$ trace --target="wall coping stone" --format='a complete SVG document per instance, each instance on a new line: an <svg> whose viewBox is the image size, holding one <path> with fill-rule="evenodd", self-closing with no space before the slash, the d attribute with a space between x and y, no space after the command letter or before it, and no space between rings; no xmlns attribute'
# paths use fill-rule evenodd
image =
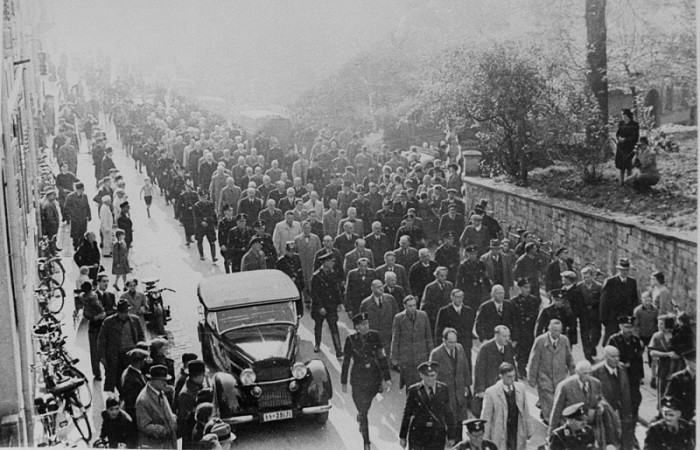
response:
<svg viewBox="0 0 700 450"><path fill-rule="evenodd" d="M494 191L504 193L543 205L564 210L576 214L597 220L614 224L618 224L632 228L636 228L660 238L680 242L697 248L698 235L697 231L680 230L662 226L641 223L642 217L632 215L617 213L570 200L559 199L550 197L536 190L490 179L477 177L463 177L464 182Z"/></svg>

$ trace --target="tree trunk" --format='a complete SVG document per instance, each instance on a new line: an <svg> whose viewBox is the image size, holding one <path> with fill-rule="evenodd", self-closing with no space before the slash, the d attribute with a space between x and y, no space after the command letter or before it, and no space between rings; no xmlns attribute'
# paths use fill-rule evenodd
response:
<svg viewBox="0 0 700 450"><path fill-rule="evenodd" d="M603 123L608 124L608 91L607 68L607 52L606 41L607 37L606 16L606 0L585 0L585 18L587 33L587 56L588 72L587 77L589 86L596 98L601 112Z"/></svg>

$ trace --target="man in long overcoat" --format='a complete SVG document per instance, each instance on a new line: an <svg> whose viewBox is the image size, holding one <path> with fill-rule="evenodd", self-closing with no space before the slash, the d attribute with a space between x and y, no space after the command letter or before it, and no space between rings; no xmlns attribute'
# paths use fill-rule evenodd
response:
<svg viewBox="0 0 700 450"><path fill-rule="evenodd" d="M636 417L632 417L632 406L629 385L629 380L626 367L620 361L620 354L618 349L613 346L607 346L603 348L604 360L598 363L592 367L591 375L601 381L601 389L603 397L617 413L622 423L622 434L620 442L608 442L619 447L621 443L623 449L632 449L635 442L635 429Z"/></svg>
<svg viewBox="0 0 700 450"><path fill-rule="evenodd" d="M640 303L636 280L629 276L630 268L630 261L626 258L620 258L616 267L618 272L615 276L608 278L604 281L600 298L600 321L605 327L605 332L603 341L603 345L607 345L609 338L618 331L618 326L617 319L621 316L631 316L635 307Z"/></svg>
<svg viewBox="0 0 700 450"><path fill-rule="evenodd" d="M420 380L417 368L420 363L427 360L430 352L433 348L433 337L427 314L423 311L417 310L417 298L408 295L403 301L405 309L394 317L392 328L391 355L390 356L392 365L399 367L401 376L399 387L408 387Z"/></svg>
<svg viewBox="0 0 700 450"><path fill-rule="evenodd" d="M502 363L499 369L499 380L485 391L481 419L486 420L484 438L496 444L497 448L507 450L513 449L522 450L527 449L527 442L533 434L532 421L527 403L525 386L515 381L516 377L516 370L514 366L508 363ZM511 422L511 414L517 418L517 424Z"/></svg>
<svg viewBox="0 0 700 450"><path fill-rule="evenodd" d="M304 286L308 287L314 272L314 262L316 254L322 247L320 239L317 235L312 233L312 227L310 221L304 221L302 224L302 233L294 238L294 243L301 261L302 270L304 281Z"/></svg>
<svg viewBox="0 0 700 450"><path fill-rule="evenodd" d="M398 311L396 300L390 295L384 293L384 287L382 281L374 279L371 284L372 295L364 299L360 306L360 312L367 313L369 319L370 329L379 332L380 338L384 348L388 351L391 347L392 329L394 318Z"/></svg>
<svg viewBox="0 0 700 450"><path fill-rule="evenodd" d="M450 404L454 420L452 427L454 433L452 437L455 441L461 440L461 421L467 418L468 410L467 400L471 383L470 365L467 363L468 357L462 345L458 343L458 336L456 330L452 328L445 328L442 334L442 344L431 351L430 360L439 363L437 370L438 374L437 379L447 386Z"/></svg>
<svg viewBox="0 0 700 450"><path fill-rule="evenodd" d="M146 340L140 320L137 316L128 313L130 305L126 299L121 299L117 306L117 314L109 316L105 319L98 335L98 353L105 366L105 378L104 391L112 391L120 382L120 376L127 367L128 363L127 352L135 348L137 342Z"/></svg>
<svg viewBox="0 0 700 450"><path fill-rule="evenodd" d="M88 199L84 192L84 184L78 181L75 185L75 191L67 195L64 207L64 211L71 226L70 235L73 241L73 246L76 250L81 242L87 229L88 224L92 218L91 211Z"/></svg>
<svg viewBox="0 0 700 450"><path fill-rule="evenodd" d="M477 416L480 411L481 407L480 403L483 398L485 391L499 380L499 368L502 363L506 362L514 366L515 364L515 351L510 341L510 330L506 327L501 325L496 328L494 338L483 343L478 353L474 368L474 395L476 399L473 411Z"/></svg>
<svg viewBox="0 0 700 450"><path fill-rule="evenodd" d="M166 367L161 365L155 365L150 367L147 386L140 393L136 402L136 420L139 432L139 445L143 448L177 449L177 416L173 413L168 400L166 392L173 389L167 384L170 376Z"/></svg>
<svg viewBox="0 0 700 450"><path fill-rule="evenodd" d="M553 319L549 325L549 331L536 338L529 360L527 371L529 378L529 382L532 386L537 388L539 398L538 403L543 421L548 422L551 414L556 386L567 377L574 373L574 363L569 340L562 332L562 323L557 319Z"/></svg>
<svg viewBox="0 0 700 450"><path fill-rule="evenodd" d="M467 364L471 373L472 363L471 359L472 343L472 333L474 321L474 315L470 308L464 305L464 293L458 289L452 289L450 297L451 303L438 311L434 334L436 343L442 336L443 330L447 328L454 328L457 332L457 341L462 345L467 357ZM467 384L471 385L471 378Z"/></svg>
<svg viewBox="0 0 700 450"><path fill-rule="evenodd" d="M350 271L347 275L345 290L345 308L349 316L352 316L359 311L362 300L371 294L371 282L377 278L375 271L369 267L369 260L366 258L361 258L358 262L358 268Z"/></svg>
<svg viewBox="0 0 700 450"><path fill-rule="evenodd" d="M435 280L428 284L425 288L421 305L421 309L427 313L430 320L431 328L435 329L438 313L442 307L447 306L450 302L452 291L454 287L452 283L447 280L448 271L446 267L437 267L434 272ZM436 335L436 343L438 340Z"/></svg>

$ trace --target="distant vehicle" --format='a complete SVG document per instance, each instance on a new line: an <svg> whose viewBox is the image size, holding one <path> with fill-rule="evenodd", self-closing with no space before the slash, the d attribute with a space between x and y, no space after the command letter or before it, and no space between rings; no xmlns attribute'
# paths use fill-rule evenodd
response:
<svg viewBox="0 0 700 450"><path fill-rule="evenodd" d="M293 142L292 120L286 115L281 113L268 110L248 110L246 111L241 111L236 122L248 135L251 139L255 139L259 131L264 130L267 137L276 137L280 142L283 149Z"/></svg>
<svg viewBox="0 0 700 450"><path fill-rule="evenodd" d="M283 272L276 270L259 270L207 277L199 283L198 292L202 316L198 328L203 359L214 373L211 382L214 392L214 403L222 420L230 424L253 422L266 422L308 416L322 424L327 421L332 393L332 385L329 373L323 362L317 359L304 362L296 361L298 349L297 335L298 321L296 302L301 296L293 281Z"/></svg>

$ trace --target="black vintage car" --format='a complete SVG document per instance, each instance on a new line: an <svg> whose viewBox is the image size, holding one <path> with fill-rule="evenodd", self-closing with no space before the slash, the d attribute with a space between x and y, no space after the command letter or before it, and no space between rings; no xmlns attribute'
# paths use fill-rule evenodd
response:
<svg viewBox="0 0 700 450"><path fill-rule="evenodd" d="M221 419L231 424L250 422L265 422L295 418L301 416L312 416L319 424L327 421L332 389L330 376L323 362L317 359L301 363L296 360L298 349L297 336L298 320L296 304L300 294L292 280L283 272L276 270L258 270L208 277L200 282L198 292L202 317L198 326L203 358L213 373L214 402Z"/></svg>

